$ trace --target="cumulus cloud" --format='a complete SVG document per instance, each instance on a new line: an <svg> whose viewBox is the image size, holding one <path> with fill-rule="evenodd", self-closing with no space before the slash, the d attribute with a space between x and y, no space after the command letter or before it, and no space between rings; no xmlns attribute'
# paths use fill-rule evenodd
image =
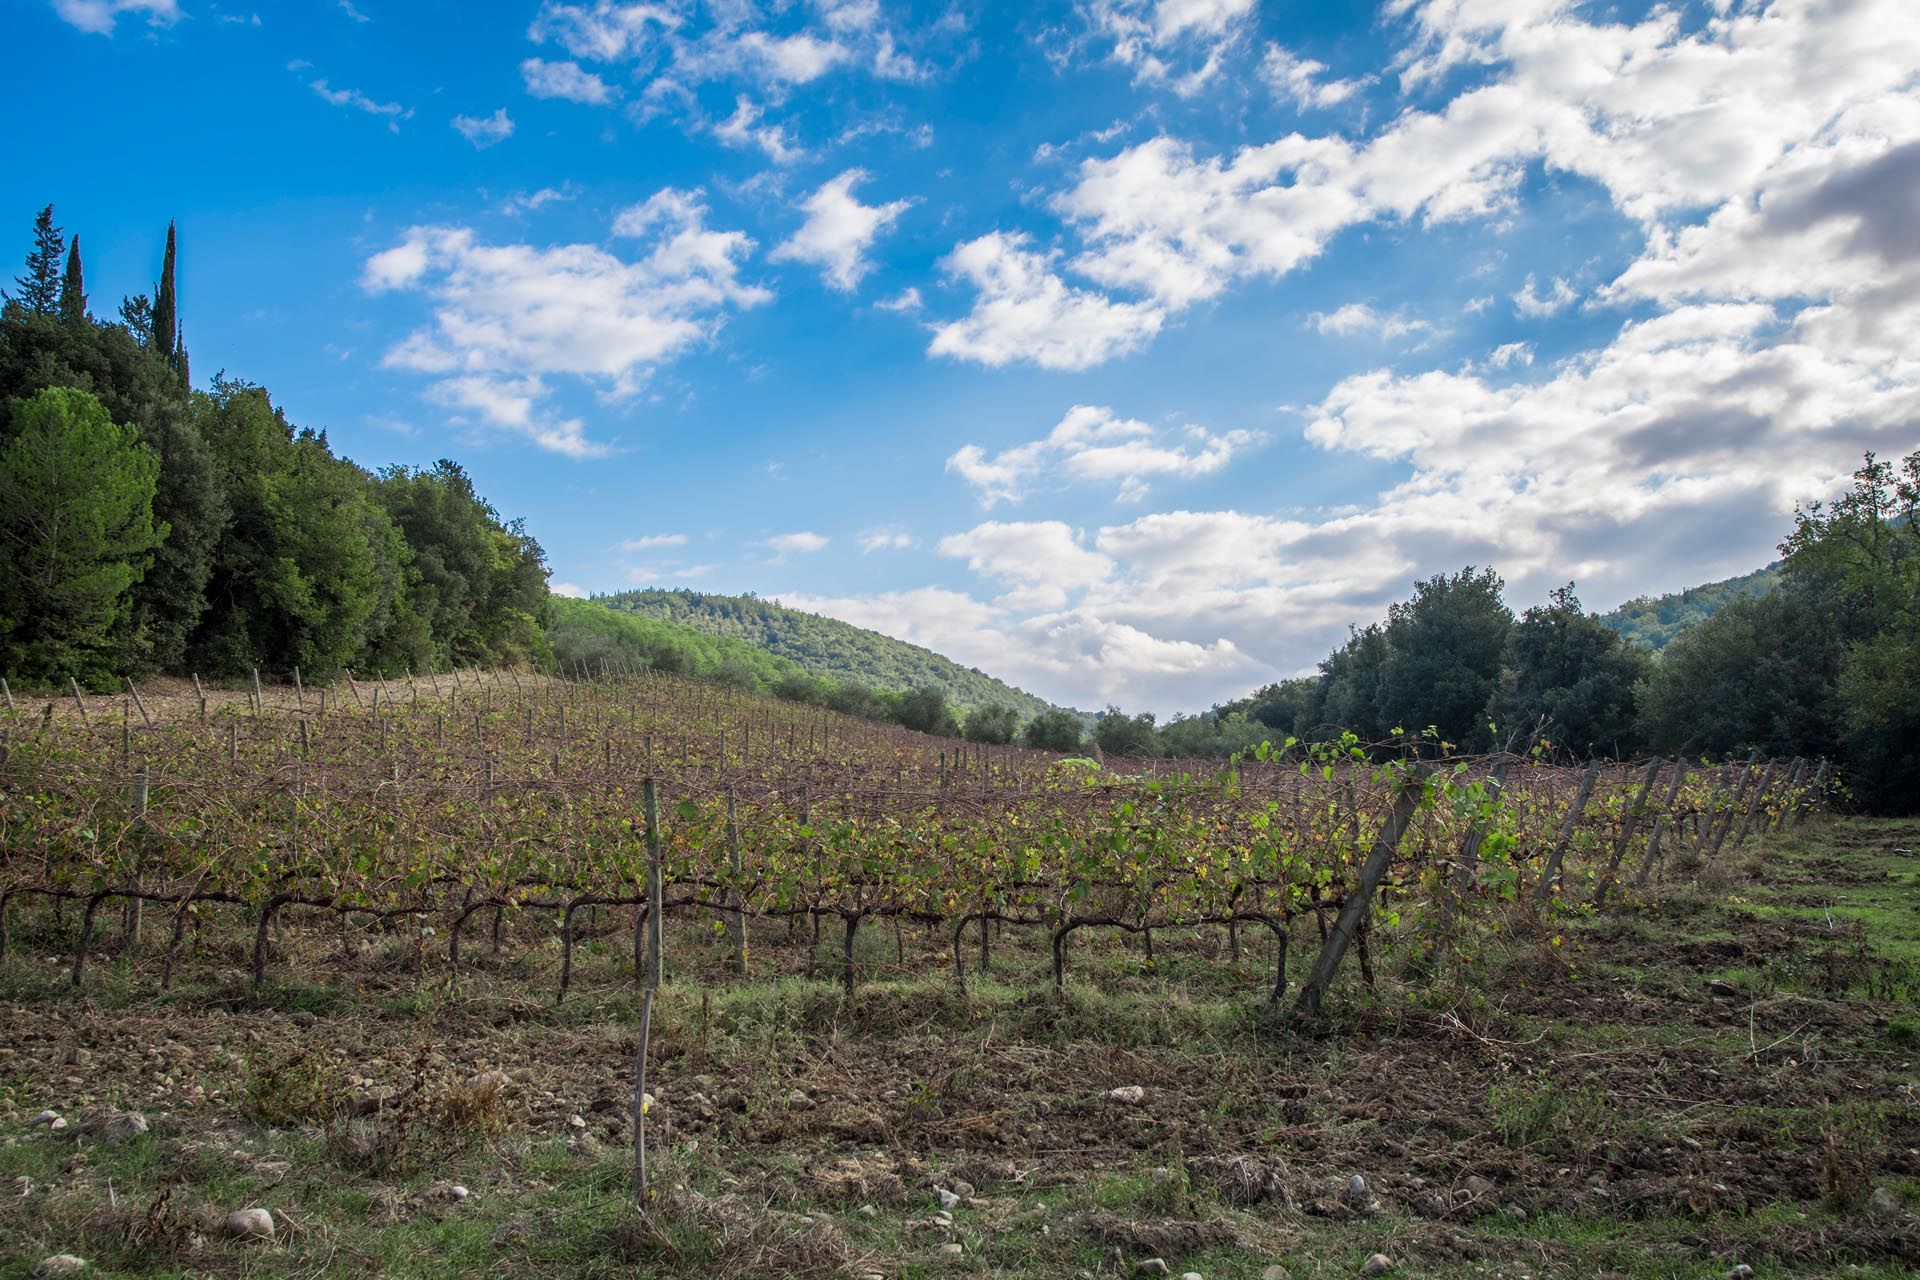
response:
<svg viewBox="0 0 1920 1280"><path fill-rule="evenodd" d="M1544 293L1540 291L1534 275L1529 273L1523 287L1512 299L1517 313L1528 318L1540 318L1554 315L1570 306L1578 300L1578 294L1564 278L1556 277L1552 280L1550 288Z"/></svg>
<svg viewBox="0 0 1920 1280"><path fill-rule="evenodd" d="M942 538L937 547L941 555L965 559L972 572L1000 580L1011 589L996 602L1007 608L1049 608L1064 604L1070 593L1106 581L1115 566L1105 555L1084 546L1083 534L1060 521L987 522L965 532Z"/></svg>
<svg viewBox="0 0 1920 1280"><path fill-rule="evenodd" d="M734 114L712 126L713 135L725 145L738 148L758 147L776 164L788 164L802 157L803 152L793 145L784 126L762 122L764 113L744 95L737 97Z"/></svg>
<svg viewBox="0 0 1920 1280"><path fill-rule="evenodd" d="M792 554L811 554L824 549L830 542L829 537L810 531L798 531L773 536L763 541L763 545L775 553L775 563L779 563Z"/></svg>
<svg viewBox="0 0 1920 1280"><path fill-rule="evenodd" d="M1356 302L1346 304L1330 313L1312 312L1307 321L1317 332L1345 337L1370 336L1389 341L1431 328L1425 321L1409 318L1402 313L1381 314L1365 303Z"/></svg>
<svg viewBox="0 0 1920 1280"><path fill-rule="evenodd" d="M144 16L149 26L169 26L178 21L182 15L176 0L53 0L54 11L62 20L83 31L94 34L112 35L118 19L122 14Z"/></svg>
<svg viewBox="0 0 1920 1280"><path fill-rule="evenodd" d="M1221 70L1228 50L1244 38L1244 27L1256 7L1256 0L1095 0L1084 9L1094 40L1105 44L1113 61L1133 71L1136 82L1163 86L1182 96L1192 96L1207 86Z"/></svg>
<svg viewBox="0 0 1920 1280"><path fill-rule="evenodd" d="M519 65L528 94L538 98L567 100L588 105L605 105L617 97L617 91L594 73L586 70L574 61L549 61L530 56Z"/></svg>
<svg viewBox="0 0 1920 1280"><path fill-rule="evenodd" d="M1319 61L1301 57L1279 44L1270 44L1261 60L1260 74L1277 96L1290 100L1302 111L1332 107L1346 100L1366 86L1363 79L1325 79L1329 67Z"/></svg>
<svg viewBox="0 0 1920 1280"><path fill-rule="evenodd" d="M919 542L906 530L898 526L884 526L863 531L856 540L863 553L870 554L877 551L913 549Z"/></svg>
<svg viewBox="0 0 1920 1280"><path fill-rule="evenodd" d="M550 583L549 590L551 594L569 598L586 598L588 593L581 587L569 582Z"/></svg>
<svg viewBox="0 0 1920 1280"><path fill-rule="evenodd" d="M804 262L819 266L830 286L845 293L854 290L872 265L865 258L866 251L914 202L904 199L880 205L863 205L850 189L870 177L863 169L848 169L823 185L809 196L801 206L807 216L802 227L770 253L772 259Z"/></svg>
<svg viewBox="0 0 1920 1280"><path fill-rule="evenodd" d="M485 149L501 142L512 136L515 126L504 106L489 116L479 117L456 115L452 120L452 126L477 149Z"/></svg>
<svg viewBox="0 0 1920 1280"><path fill-rule="evenodd" d="M688 542L687 535L680 533L648 535L624 540L617 545L619 550L630 553L684 545Z"/></svg>
<svg viewBox="0 0 1920 1280"><path fill-rule="evenodd" d="M994 232L958 246L941 264L949 276L969 283L977 291L974 306L967 317L936 326L929 352L996 366L1024 360L1051 369L1085 369L1138 348L1158 332L1163 320L1163 310L1150 304L1118 302L1098 292L1071 287L1056 274L1049 256L1032 248L1029 237L1020 233Z"/></svg>
<svg viewBox="0 0 1920 1280"><path fill-rule="evenodd" d="M1117 497L1123 501L1139 501L1147 495L1150 477L1192 478L1222 470L1236 454L1265 441L1262 433L1239 429L1217 434L1192 424L1175 431L1158 430L1139 420L1122 418L1105 406L1074 405L1046 437L990 455L979 446L968 443L949 457L945 466L972 486L983 507L1021 500L1038 480L1055 477L1086 483L1118 484Z"/></svg>
<svg viewBox="0 0 1920 1280"><path fill-rule="evenodd" d="M547 410L550 376L581 378L615 399L636 392L651 370L712 337L728 311L766 303L772 294L739 278L739 266L754 242L742 232L711 229L701 192L668 188L617 215L613 235L642 242L631 257L591 244L488 244L467 226L433 225L410 228L398 243L368 258L361 281L369 292L418 292L433 302L433 319L387 351L385 366L433 376L435 398L484 422L525 434L541 446L574 456L591 456L605 448L587 440L579 421L554 418Z"/></svg>

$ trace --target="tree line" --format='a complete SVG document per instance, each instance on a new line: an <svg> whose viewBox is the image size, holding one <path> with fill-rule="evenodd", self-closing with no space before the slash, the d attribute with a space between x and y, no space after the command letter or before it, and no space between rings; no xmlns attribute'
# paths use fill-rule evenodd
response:
<svg viewBox="0 0 1920 1280"><path fill-rule="evenodd" d="M159 278L151 291L126 298L112 319L97 318L90 308L79 235L66 239L50 205L39 212L23 270L0 306L0 669L20 681L109 687L123 675L165 671L208 674L423 670L458 663L545 660L547 597L544 552L519 521L502 520L455 462L371 472L332 452L324 431L294 427L264 388L220 373L205 390L192 387L177 290L177 236L169 225Z"/></svg>

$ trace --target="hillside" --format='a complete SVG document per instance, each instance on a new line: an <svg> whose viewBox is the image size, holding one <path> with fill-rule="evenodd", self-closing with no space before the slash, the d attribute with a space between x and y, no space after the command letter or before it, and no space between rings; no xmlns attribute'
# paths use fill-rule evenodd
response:
<svg viewBox="0 0 1920 1280"><path fill-rule="evenodd" d="M640 590L596 598L597 603L624 614L674 624L714 637L756 647L809 673L840 683L853 682L884 691L937 688L959 712L995 705L1012 706L1024 721L1050 708L1050 703L975 669L964 667L930 650L838 620L796 610L752 596L729 596L687 591Z"/></svg>
<svg viewBox="0 0 1920 1280"><path fill-rule="evenodd" d="M1767 594L1780 583L1778 562L1752 573L1662 596L1636 598L1601 616L1603 623L1624 637L1657 653L1682 631L1738 600Z"/></svg>

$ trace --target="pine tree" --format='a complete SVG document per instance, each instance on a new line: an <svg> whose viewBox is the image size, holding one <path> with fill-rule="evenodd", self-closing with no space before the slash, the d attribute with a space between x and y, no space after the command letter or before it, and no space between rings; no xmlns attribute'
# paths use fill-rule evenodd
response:
<svg viewBox="0 0 1920 1280"><path fill-rule="evenodd" d="M77 324L87 320L87 306L80 249L80 237L76 234L70 242L65 272L62 278L59 304L59 308L62 319L69 324Z"/></svg>
<svg viewBox="0 0 1920 1280"><path fill-rule="evenodd" d="M49 204L40 211L35 222L33 247L27 256L25 273L14 279L21 292L15 300L30 314L44 316L55 315L59 301L60 287L60 266L64 245L60 229L53 224L53 205Z"/></svg>
<svg viewBox="0 0 1920 1280"><path fill-rule="evenodd" d="M176 235L174 223L170 222L166 242L161 279L156 286L152 315L152 346L172 363L172 358L179 345L175 276L176 260Z"/></svg>

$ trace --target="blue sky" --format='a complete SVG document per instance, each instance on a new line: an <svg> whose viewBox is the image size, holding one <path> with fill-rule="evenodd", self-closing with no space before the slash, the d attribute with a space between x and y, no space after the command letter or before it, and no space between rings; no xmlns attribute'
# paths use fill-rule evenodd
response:
<svg viewBox="0 0 1920 1280"><path fill-rule="evenodd" d="M366 466L459 458L503 514L524 517L548 550L557 590L600 592L647 585L758 592L916 640L1065 703L1188 711L1304 669L1421 577L1475 563L1501 568L1517 608L1572 579L1591 608L1743 571L1768 561L1796 503L1832 488L1868 449L1897 454L1919 445L1920 10L1906 0L1719 0L1671 7L1558 0L1108 0L1015 6L832 0L477 5L359 0L260 7L181 0L2 0L17 102L50 104L14 131L0 201L20 252L41 203L81 239L96 312L153 281L167 219L180 223L182 318L198 381L224 370L269 387L290 416Z"/></svg>

